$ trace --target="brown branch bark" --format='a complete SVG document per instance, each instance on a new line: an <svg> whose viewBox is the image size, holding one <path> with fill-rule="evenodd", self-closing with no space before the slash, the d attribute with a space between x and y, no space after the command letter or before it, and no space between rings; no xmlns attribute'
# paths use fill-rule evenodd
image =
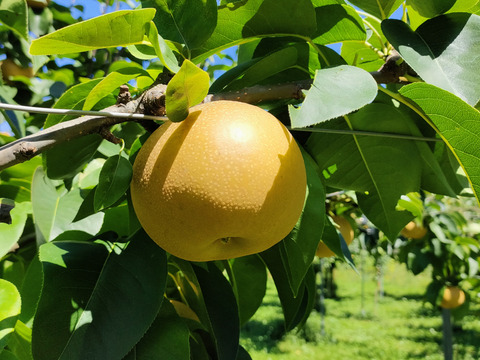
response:
<svg viewBox="0 0 480 360"><path fill-rule="evenodd" d="M133 119L92 116L83 116L72 120L63 122L0 147L0 171L19 163L26 161L43 152L61 143L89 134L102 132L115 124L133 120ZM245 102L254 104L262 102L283 99L302 99L303 95L302 90L309 89L312 84L312 79L297 82L267 86L259 85L240 90L208 95L203 102L223 100L229 100ZM103 111L165 116L165 102L164 93L167 85L157 85L143 93L138 99L130 100L127 94L122 92L117 104L107 108ZM399 70L396 64L397 57L391 57L379 71L370 73L378 83L402 82L401 76L404 70Z"/></svg>

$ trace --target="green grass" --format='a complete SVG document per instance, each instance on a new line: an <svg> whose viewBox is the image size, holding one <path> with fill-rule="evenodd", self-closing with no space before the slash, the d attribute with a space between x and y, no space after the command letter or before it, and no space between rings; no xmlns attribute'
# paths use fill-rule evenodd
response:
<svg viewBox="0 0 480 360"><path fill-rule="evenodd" d="M325 334L321 335L321 316L317 311L313 311L304 329L286 334L283 331L283 316L273 282L269 281L266 296L262 305L250 322L245 325L241 334L241 343L249 352L254 360L302 360L306 359L319 360L325 359L384 360L418 359L435 360L443 360L442 343L441 314L429 304L423 304L422 296L430 280L428 273L414 276L403 267L391 261L385 267L384 284L385 295L382 299L375 296L377 287L374 266L365 267L364 282L364 304L363 309L361 299L362 277L346 265L339 265L335 271L338 300L326 299ZM455 359L462 360L480 359L480 307L477 303L473 308L470 315L454 327L454 347Z"/></svg>

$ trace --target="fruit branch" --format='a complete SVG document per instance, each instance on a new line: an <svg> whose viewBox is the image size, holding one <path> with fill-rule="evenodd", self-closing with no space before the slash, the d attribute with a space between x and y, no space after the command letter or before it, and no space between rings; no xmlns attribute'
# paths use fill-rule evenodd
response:
<svg viewBox="0 0 480 360"><path fill-rule="evenodd" d="M131 101L123 86L116 104L100 111L86 111L18 106L0 103L0 109L63 115L78 115L78 118L57 124L33 134L29 135L0 147L0 171L19 163L26 161L43 152L59 144L88 134L97 133L111 141L112 138L107 130L113 125L128 121L138 121L143 124L148 124L147 120L166 120L165 105L165 95L166 85L158 85L147 90L136 99ZM264 101L270 101L284 99L301 99L305 96L302 91L310 88L313 80L309 79L298 82L273 85L257 85L240 90L208 95L203 102L223 100L239 101L254 104ZM380 70L371 73L377 83L402 82L401 73L396 64L396 57L391 57Z"/></svg>

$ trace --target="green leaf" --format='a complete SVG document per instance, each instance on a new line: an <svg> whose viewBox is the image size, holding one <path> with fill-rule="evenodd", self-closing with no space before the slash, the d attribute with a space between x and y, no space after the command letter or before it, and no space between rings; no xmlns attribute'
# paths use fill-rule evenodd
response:
<svg viewBox="0 0 480 360"><path fill-rule="evenodd" d="M363 42L355 42L346 42L342 44L341 53L342 57L346 60L349 65L356 66L364 70L369 71L377 71L385 62L367 43Z"/></svg>
<svg viewBox="0 0 480 360"><path fill-rule="evenodd" d="M7 345L9 337L14 330L16 321L21 309L21 297L15 285L3 279L0 279L0 352Z"/></svg>
<svg viewBox="0 0 480 360"><path fill-rule="evenodd" d="M42 245L39 252L43 267L44 279L43 289L33 327L33 351L35 359L66 359L70 360L99 358L106 359L120 359L127 354L145 333L156 317L162 302L167 273L165 252L152 241L141 231L133 237L128 244L114 244L83 242L54 242Z"/></svg>
<svg viewBox="0 0 480 360"><path fill-rule="evenodd" d="M132 165L128 160L120 155L116 155L107 159L100 173L99 182L94 194L94 207L95 211L99 211L101 209L106 208L114 204L120 197L124 195L129 187L132 174Z"/></svg>
<svg viewBox="0 0 480 360"><path fill-rule="evenodd" d="M207 262L207 269L194 265L193 267L201 289L205 303L212 332L212 336L215 346L218 360L228 360L235 359L239 346L239 341L240 329L236 299L229 282L228 282L213 262Z"/></svg>
<svg viewBox="0 0 480 360"><path fill-rule="evenodd" d="M15 0L2 0L0 3L0 23L1 23L18 34L26 40L28 40L28 9L25 1Z"/></svg>
<svg viewBox="0 0 480 360"><path fill-rule="evenodd" d="M83 201L79 188L72 188L70 192L62 193L58 192L52 181L45 176L42 168L38 168L34 174L32 184L32 205L34 222L36 227L46 242L54 239L67 230L71 231L76 230L84 232L91 235L95 235L100 230L103 220L104 213L98 213L76 222L73 221Z"/></svg>
<svg viewBox="0 0 480 360"><path fill-rule="evenodd" d="M118 89L120 85L124 84L133 79L141 75L149 77L148 72L142 69L135 67L126 67L110 73L96 85L88 95L83 105L83 110L91 110L96 103L106 96L111 94L114 90Z"/></svg>
<svg viewBox="0 0 480 360"><path fill-rule="evenodd" d="M315 296L314 293L309 292L307 288L306 282L304 279L296 297L290 285L287 271L282 252L282 246L280 242L274 246L260 254L274 280L275 284L281 304L284 316L286 330L289 331L296 327L303 319L307 309L306 304L309 303L308 296Z"/></svg>
<svg viewBox="0 0 480 360"><path fill-rule="evenodd" d="M362 9L368 13L380 19L384 19L389 18L392 13L402 4L403 0L377 0L373 1L369 0L351 0L350 3Z"/></svg>
<svg viewBox="0 0 480 360"><path fill-rule="evenodd" d="M432 18L436 16L444 13L448 11L455 4L456 0L407 0L408 4L423 17Z"/></svg>
<svg viewBox="0 0 480 360"><path fill-rule="evenodd" d="M478 201L480 194L480 170L478 166L478 162L480 158L480 116L479 112L456 96L446 91L425 83L417 83L404 87L399 91L402 95L414 101L432 121L439 134L454 154L460 164L464 169L473 191Z"/></svg>
<svg viewBox="0 0 480 360"><path fill-rule="evenodd" d="M404 22L397 20L386 20L381 23L384 34L405 60L418 74L424 81L448 91L456 95L474 107L480 99L480 74L477 70L477 64L480 60L480 43L478 39L480 35L480 16L464 13L453 13L436 17L423 23L415 32Z"/></svg>
<svg viewBox="0 0 480 360"><path fill-rule="evenodd" d="M199 46L208 39L214 30L217 22L217 4L215 0L148 0L141 3L144 8L151 7L157 9L156 14L153 20L163 38L182 44L186 45L189 50Z"/></svg>
<svg viewBox="0 0 480 360"><path fill-rule="evenodd" d="M163 301L161 308L157 317L146 333L133 350L135 360L161 359L170 360L190 360L190 348L189 341L190 333L185 321L178 316L172 304L168 301Z"/></svg>
<svg viewBox="0 0 480 360"><path fill-rule="evenodd" d="M153 47L157 56L160 60L163 65L168 68L171 72L176 73L179 69L177 58L173 52L167 44L163 38L158 32L156 27L153 21L151 21L148 23L146 32L148 39Z"/></svg>
<svg viewBox="0 0 480 360"><path fill-rule="evenodd" d="M316 16L316 20L318 27L313 39L317 43L325 45L345 41L366 41L366 31L361 18L355 10L351 6L336 4L332 4L330 5L322 6L315 8Z"/></svg>
<svg viewBox="0 0 480 360"><path fill-rule="evenodd" d="M91 134L57 145L43 153L44 167L49 178L54 179L67 179L72 177L82 170L86 163L91 160L101 142L103 140L101 136L97 134Z"/></svg>
<svg viewBox="0 0 480 360"><path fill-rule="evenodd" d="M307 175L307 193L304 208L300 217L294 228L281 243L282 254L290 285L294 294L297 295L300 287L311 264L314 258L316 249L322 235L325 221L325 206L321 205L325 203L325 188L319 176L320 172L318 166L312 158L306 151L302 149Z"/></svg>
<svg viewBox="0 0 480 360"><path fill-rule="evenodd" d="M0 241L0 258L7 254L13 246L17 243L21 236L23 232L27 218L28 214L31 213L31 203L27 202L23 202L15 205L15 206L10 212L10 216L12 220L11 224L0 222L0 234L2 234L2 238ZM0 197L0 203L2 200Z"/></svg>
<svg viewBox="0 0 480 360"><path fill-rule="evenodd" d="M251 0L232 2L218 7L218 14L217 25L211 37L199 49L194 52L194 62L196 63L221 50L242 43L247 39L254 39L269 36L291 36L307 37L312 35L316 29L315 10L310 0L303 0L293 1L287 0Z"/></svg>
<svg viewBox="0 0 480 360"><path fill-rule="evenodd" d="M240 325L244 325L255 313L260 306L265 295L267 283L267 274L265 265L259 256L257 254L233 259L231 267L234 277L234 285L239 311Z"/></svg>
<svg viewBox="0 0 480 360"><path fill-rule="evenodd" d="M33 55L67 54L86 51L103 48L123 46L142 43L145 32L145 27L153 18L155 14L155 9L139 9L135 10L122 10L103 15L68 26L46 35L38 39L33 40L29 51Z"/></svg>
<svg viewBox="0 0 480 360"><path fill-rule="evenodd" d="M420 157L414 143L410 140L355 135L315 133L310 136L306 144L306 149L314 158L326 177L326 185L340 189L348 189L356 191L359 205L369 220L385 233L388 238L395 239L402 228L413 216L407 212L396 211L396 205L401 196L410 192L418 191L420 186L421 164ZM409 119L394 107L388 105L375 103L366 106L350 116L346 117L346 121L338 118L322 125L326 128L337 130L357 130L377 132L404 134L410 134Z"/></svg>
<svg viewBox="0 0 480 360"><path fill-rule="evenodd" d="M259 59L255 59L234 68L217 79L212 86L212 92L217 92L221 90L229 90L228 91L240 89L254 85L280 72L293 67L297 64L298 56L296 47L290 46L279 50Z"/></svg>
<svg viewBox="0 0 480 360"><path fill-rule="evenodd" d="M166 109L167 115L171 121L178 122L182 121L189 115L189 108L200 103L207 96L208 92L210 79L208 73L199 68L189 60L185 60L177 74L171 79L167 86L165 97Z"/></svg>
<svg viewBox="0 0 480 360"><path fill-rule="evenodd" d="M327 120L348 114L364 106L375 99L377 92L377 84L371 75L367 72L363 70L352 66L343 65L332 68L317 70L312 87L308 91L306 97L300 109L296 109L292 106L288 107L291 118L292 127L305 127L323 122Z"/></svg>

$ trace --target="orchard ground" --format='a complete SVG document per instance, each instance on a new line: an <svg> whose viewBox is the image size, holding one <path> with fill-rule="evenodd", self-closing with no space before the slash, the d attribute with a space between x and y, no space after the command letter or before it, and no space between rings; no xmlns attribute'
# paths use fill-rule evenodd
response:
<svg viewBox="0 0 480 360"><path fill-rule="evenodd" d="M263 304L254 316L242 330L241 344L248 350L254 360L291 360L295 359L330 360L350 359L361 360L400 360L414 359L443 360L442 343L442 322L440 310L435 309L429 304L423 304L423 295L430 280L429 271L416 276L406 271L405 266L390 260L385 267L384 280L385 297L381 298L376 295L377 289L376 270L372 263L365 267L365 298L363 310L361 297L362 277L345 264L338 264L334 274L338 299L326 299L325 336L321 336L321 314L314 310L302 331L283 334L283 317L277 294L272 280L270 279ZM480 359L480 304L472 302L470 312L462 321L454 324L454 359L463 360Z"/></svg>

